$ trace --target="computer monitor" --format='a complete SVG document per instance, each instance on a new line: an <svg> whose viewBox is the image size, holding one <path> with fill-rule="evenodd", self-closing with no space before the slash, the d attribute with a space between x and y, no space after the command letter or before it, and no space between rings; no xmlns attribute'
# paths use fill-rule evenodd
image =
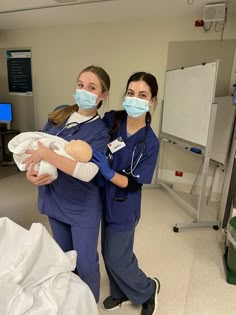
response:
<svg viewBox="0 0 236 315"><path fill-rule="evenodd" d="M4 128L5 125L6 129L10 129L10 125L13 119L12 110L12 104L10 103L0 103L0 125Z"/></svg>

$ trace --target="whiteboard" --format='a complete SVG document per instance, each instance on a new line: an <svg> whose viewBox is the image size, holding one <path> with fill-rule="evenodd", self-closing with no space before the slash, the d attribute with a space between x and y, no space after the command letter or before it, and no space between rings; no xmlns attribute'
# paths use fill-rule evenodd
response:
<svg viewBox="0 0 236 315"><path fill-rule="evenodd" d="M226 161L227 156L229 153L230 146L231 144L231 140L235 118L235 106L233 105L233 101L232 96L225 96L223 97L216 97L215 102L217 105L217 109L215 125L212 145L211 152L211 156L210 154L211 159L224 165Z"/></svg>
<svg viewBox="0 0 236 315"><path fill-rule="evenodd" d="M207 146L207 141L211 112L211 108L215 95L215 88L217 76L218 62L212 62L190 67L167 71L166 74L162 123L162 131L166 133L203 146Z"/></svg>

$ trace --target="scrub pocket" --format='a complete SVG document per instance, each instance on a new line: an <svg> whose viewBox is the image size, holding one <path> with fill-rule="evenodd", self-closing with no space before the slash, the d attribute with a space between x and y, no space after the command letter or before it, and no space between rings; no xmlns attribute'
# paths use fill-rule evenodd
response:
<svg viewBox="0 0 236 315"><path fill-rule="evenodd" d="M124 189L120 188L117 188L115 191L113 198L114 201L122 202L126 200L127 200L128 196L128 191Z"/></svg>
<svg viewBox="0 0 236 315"><path fill-rule="evenodd" d="M132 197L132 193L130 193L126 190L119 188L115 190L112 201L111 213L112 221L122 225L132 224L136 221L135 216L135 205L133 202Z"/></svg>

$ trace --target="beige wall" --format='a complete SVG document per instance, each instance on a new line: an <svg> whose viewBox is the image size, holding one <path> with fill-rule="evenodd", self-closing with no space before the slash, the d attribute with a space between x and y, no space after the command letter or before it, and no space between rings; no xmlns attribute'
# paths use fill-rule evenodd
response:
<svg viewBox="0 0 236 315"><path fill-rule="evenodd" d="M219 64L217 80L216 87L215 96L223 96L228 95L229 91L230 82L235 50L235 45L236 39L232 40L226 39L222 41L221 40L195 41L187 41L171 42L169 45L168 53L167 70L176 69L183 67L187 67L191 66L198 65L204 62L209 63L214 61L219 60Z"/></svg>
<svg viewBox="0 0 236 315"><path fill-rule="evenodd" d="M32 60L33 82L36 122L36 128L41 128L46 120L48 112L60 103L73 103L72 95L75 85L77 74L84 67L93 63L103 66L111 76L112 84L110 96L110 108L118 108L120 104L120 98L123 92L127 78L133 72L139 70L149 71L157 76L160 88L159 101L163 98L164 80L167 62L168 44L171 41L205 40L220 39L220 34L212 30L207 32L195 27L192 19L159 19L153 20L146 20L133 22L101 24L77 25L14 31L4 31L0 33L0 48L19 48L30 47L32 51ZM231 39L236 39L236 19L229 18L224 34L224 38ZM158 109L154 116L153 124L154 130L158 133L159 120Z"/></svg>
<svg viewBox="0 0 236 315"><path fill-rule="evenodd" d="M73 93L78 72L89 64L96 64L105 68L110 75L112 82L109 104L110 108L119 108L121 103L120 99L125 87L126 81L132 72L142 70L151 72L157 77L159 84L159 105L163 96L165 73L167 66L168 48L169 42L204 40L219 40L221 36L220 32L215 32L213 27L209 32L204 32L202 28L195 28L193 19L187 18L155 18L157 19L104 24L97 24L62 26L27 30L5 31L0 32L0 48L21 48L30 47L32 51L32 65L36 128L42 128L49 112L56 106L63 103L73 103L72 93ZM224 33L224 39L236 39L236 16L229 17ZM157 108L153 118L153 130L158 134L159 128L160 112ZM232 69L232 82L236 81L235 73L236 69ZM175 151L174 158L179 154Z"/></svg>

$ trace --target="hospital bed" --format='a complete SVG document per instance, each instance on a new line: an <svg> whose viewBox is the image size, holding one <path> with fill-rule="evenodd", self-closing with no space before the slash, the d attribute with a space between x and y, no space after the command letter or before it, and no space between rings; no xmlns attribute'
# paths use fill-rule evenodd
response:
<svg viewBox="0 0 236 315"><path fill-rule="evenodd" d="M97 306L93 295L88 286L76 275L72 272L75 268L76 262L76 252L72 251L64 253L53 239L44 226L40 223L33 223L29 230L25 229L9 219L5 217L0 219L0 314L3 315L86 315L98 315Z"/></svg>

